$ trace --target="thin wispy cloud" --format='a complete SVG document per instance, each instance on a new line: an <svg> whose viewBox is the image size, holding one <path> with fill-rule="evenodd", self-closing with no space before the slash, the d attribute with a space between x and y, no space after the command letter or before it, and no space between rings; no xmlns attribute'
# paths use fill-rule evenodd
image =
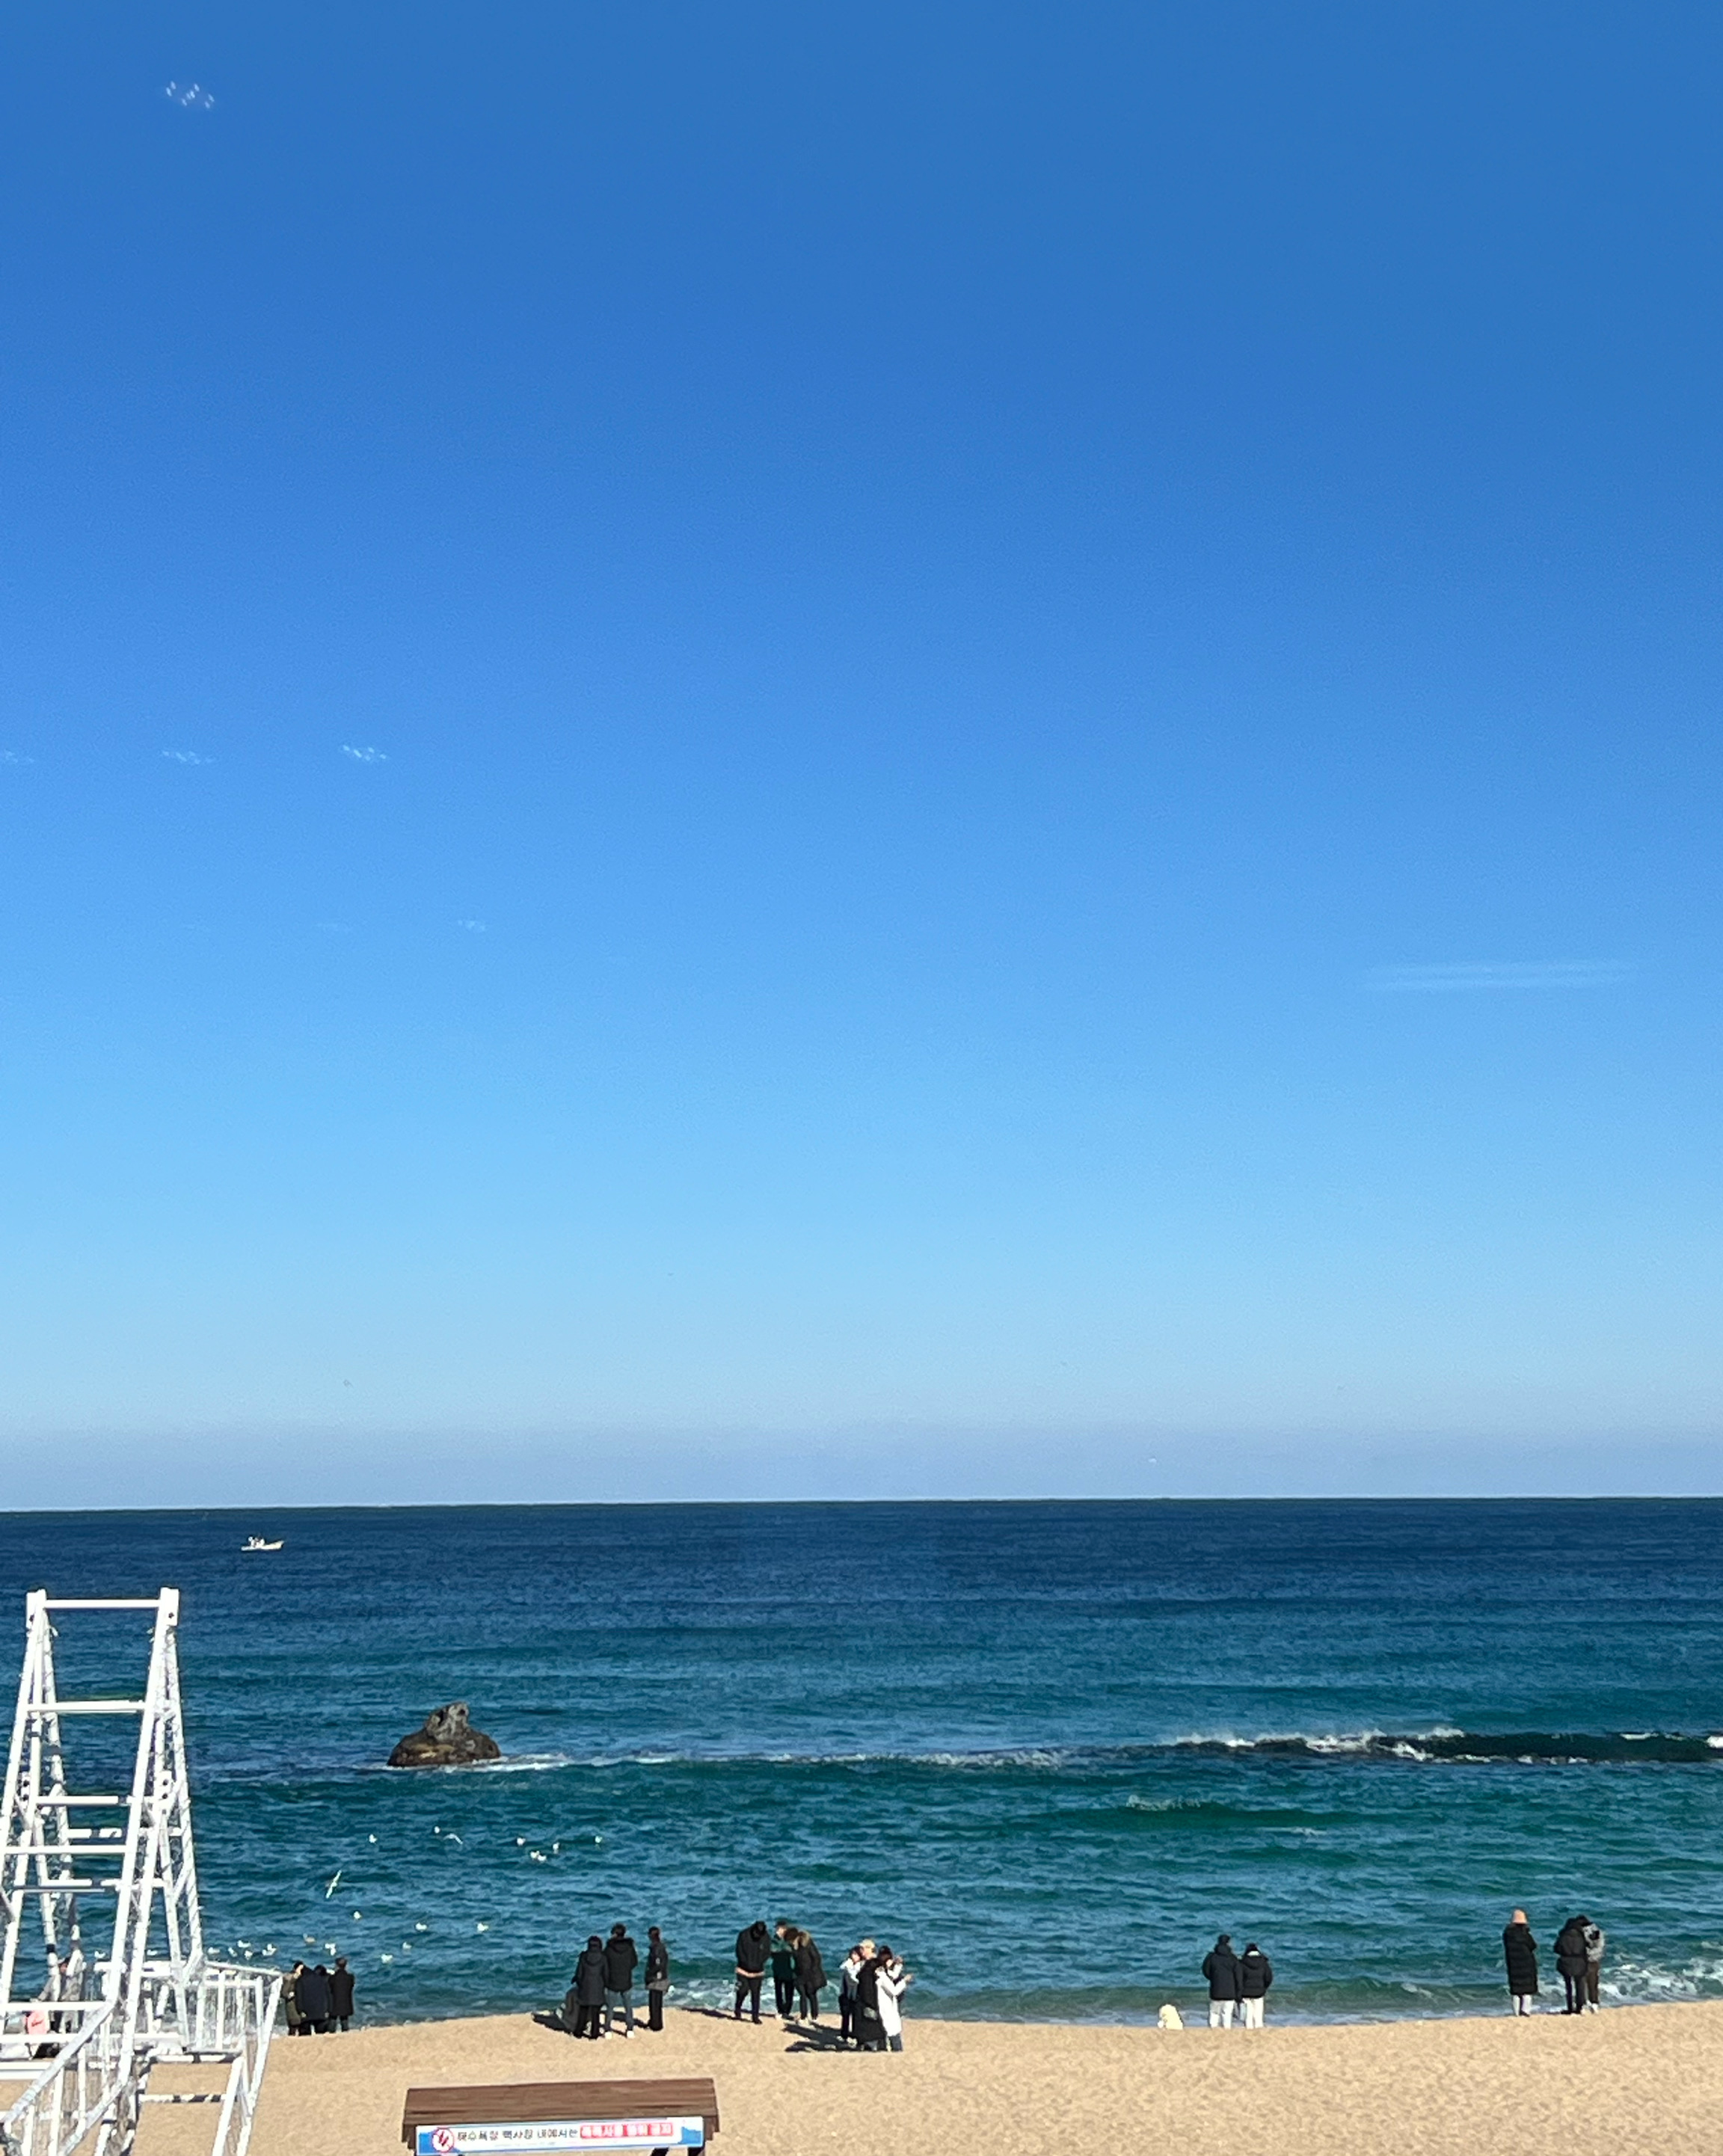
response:
<svg viewBox="0 0 1723 2156"><path fill-rule="evenodd" d="M184 766L205 766L213 762L213 759L192 750L170 748L161 751L163 758Z"/></svg>
<svg viewBox="0 0 1723 2156"><path fill-rule="evenodd" d="M1437 993L1590 988L1618 983L1628 978L1632 968L1620 961L1578 959L1508 962L1472 961L1380 966L1366 975L1365 986L1372 992Z"/></svg>
<svg viewBox="0 0 1723 2156"><path fill-rule="evenodd" d="M9 749L0 749L0 765L22 767L32 764L36 761L33 757Z"/></svg>
<svg viewBox="0 0 1723 2156"><path fill-rule="evenodd" d="M486 932L487 923L480 919L467 917L457 919L455 925L462 930L474 933L482 933Z"/></svg>
<svg viewBox="0 0 1723 2156"><path fill-rule="evenodd" d="M388 760L387 753L372 746L357 745L344 742L341 746L341 753L361 763L375 764Z"/></svg>

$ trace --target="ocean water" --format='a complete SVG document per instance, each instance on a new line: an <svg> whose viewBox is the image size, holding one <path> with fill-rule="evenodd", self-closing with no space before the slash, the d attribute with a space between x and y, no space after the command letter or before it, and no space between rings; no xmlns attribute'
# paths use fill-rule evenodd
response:
<svg viewBox="0 0 1723 2156"><path fill-rule="evenodd" d="M664 1927L681 2001L721 1999L736 1929L756 1914L807 1923L835 1963L858 1935L889 1938L919 1974L912 2008L948 2015L1127 2019L1199 2001L1198 1964L1218 1928L1262 1943L1279 1973L1271 2010L1284 2018L1374 2017L1499 2007L1500 1926L1520 1902L1546 1946L1575 1909L1607 1928L1606 1995L1625 2000L1723 1995L1723 1503L1652 1502L918 1504L8 1515L0 1519L0 1615L19 1640L26 1587L75 1595L182 1589L182 1650L204 1908L212 1940L239 1957L351 1956L365 2014L389 2020L543 2007L562 1996L578 1944L614 1919ZM496 1768L403 1774L381 1763L430 1707L459 1697L508 1755ZM65 1624L63 1684L115 1682L138 1641L119 1620ZM285 1535L279 1555L242 1556L250 1531Z"/></svg>

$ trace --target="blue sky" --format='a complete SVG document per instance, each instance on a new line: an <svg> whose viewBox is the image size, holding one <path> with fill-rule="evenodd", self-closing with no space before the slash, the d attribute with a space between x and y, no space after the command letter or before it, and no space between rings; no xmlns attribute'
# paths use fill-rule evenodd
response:
<svg viewBox="0 0 1723 2156"><path fill-rule="evenodd" d="M15 19L0 175L4 393L0 406L0 1412L17 1501L63 1497L64 1435L113 1501L1723 1487L1719 1126L1720 178L1715 130L1723 20L1700 6L901 6L126 7L98 3Z"/></svg>

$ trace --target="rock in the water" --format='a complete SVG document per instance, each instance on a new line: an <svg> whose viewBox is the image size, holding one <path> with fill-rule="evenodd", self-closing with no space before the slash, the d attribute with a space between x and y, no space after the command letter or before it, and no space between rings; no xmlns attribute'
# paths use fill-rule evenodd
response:
<svg viewBox="0 0 1723 2156"><path fill-rule="evenodd" d="M387 1763L391 1768L440 1767L496 1759L501 1756L500 1748L493 1738L470 1725L467 1702L458 1702L431 1712L422 1728L401 1739L390 1754Z"/></svg>

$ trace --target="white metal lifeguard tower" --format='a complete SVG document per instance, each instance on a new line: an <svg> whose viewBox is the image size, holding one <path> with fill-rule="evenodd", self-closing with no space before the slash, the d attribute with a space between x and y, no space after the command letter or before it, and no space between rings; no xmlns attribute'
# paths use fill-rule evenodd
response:
<svg viewBox="0 0 1723 2156"><path fill-rule="evenodd" d="M38 1591L27 1596L27 1639L0 1818L0 2077L23 2090L0 2116L3 2156L128 2156L146 2103L218 2105L213 2156L243 2156L250 2133L281 1985L279 1973L210 1961L203 1950L177 1660L177 1589L147 1600L59 1600ZM147 1676L139 1697L67 1697L56 1690L54 1645L61 1620L124 1611L151 1621ZM140 1726L129 1790L75 1788L76 1749L64 1738L87 1717L137 1717ZM225 2087L210 2093L151 2092L156 2066L225 2067Z"/></svg>

